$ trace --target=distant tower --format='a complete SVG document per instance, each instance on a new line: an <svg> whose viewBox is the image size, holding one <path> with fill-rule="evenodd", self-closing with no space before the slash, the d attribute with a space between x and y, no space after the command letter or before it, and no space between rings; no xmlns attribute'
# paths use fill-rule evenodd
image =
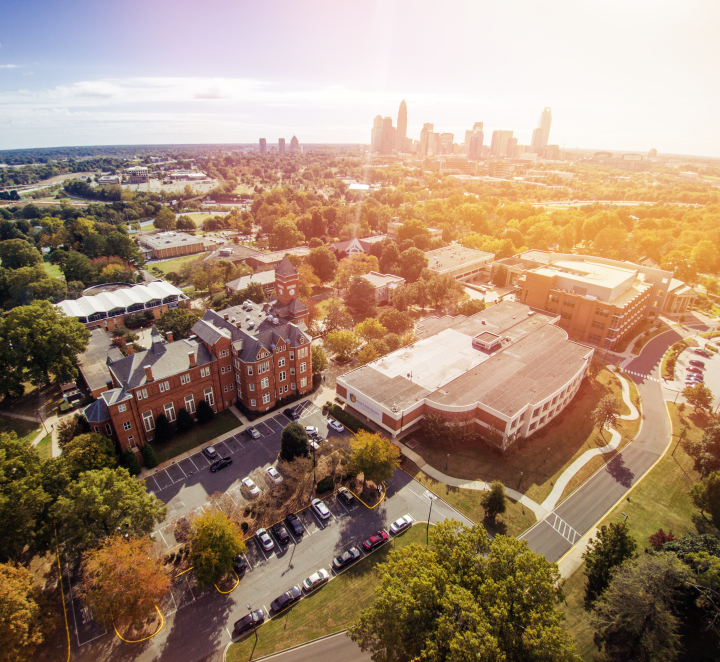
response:
<svg viewBox="0 0 720 662"><path fill-rule="evenodd" d="M490 150L492 155L495 156L505 157L507 153L508 142L513 138L513 131L505 130L495 130L493 132Z"/></svg>
<svg viewBox="0 0 720 662"><path fill-rule="evenodd" d="M432 136L434 128L434 124L430 123L425 123L421 132L420 140L419 153L420 156L426 156L428 153L430 138Z"/></svg>
<svg viewBox="0 0 720 662"><path fill-rule="evenodd" d="M299 153L300 151L299 142L296 136L294 134L290 142L290 147L289 151L292 153Z"/></svg>
<svg viewBox="0 0 720 662"><path fill-rule="evenodd" d="M407 127L407 106L404 98L400 103L397 121L397 126L395 136L395 149L402 152L406 151Z"/></svg>
<svg viewBox="0 0 720 662"><path fill-rule="evenodd" d="M259 143L259 148L260 154L266 154L267 152L267 142L265 138L260 138Z"/></svg>
<svg viewBox="0 0 720 662"><path fill-rule="evenodd" d="M283 154L286 152L286 148L285 139L283 138L279 138L278 143L278 149L279 153Z"/></svg>
<svg viewBox="0 0 720 662"><path fill-rule="evenodd" d="M383 119L381 115L377 115L374 119L371 134L370 152L380 152L382 143L383 125Z"/></svg>
<svg viewBox="0 0 720 662"><path fill-rule="evenodd" d="M382 132L382 138L380 150L380 153L385 154L391 154L393 149L395 130L392 124L392 117L386 117L383 119Z"/></svg>
<svg viewBox="0 0 720 662"><path fill-rule="evenodd" d="M547 145L552 121L552 116L550 107L545 107L539 121L538 128L534 130L532 137L531 145L534 151L537 153L541 152Z"/></svg>
<svg viewBox="0 0 720 662"><path fill-rule="evenodd" d="M482 130L474 132L470 140L468 146L468 158L471 160L479 160L481 156L484 138L484 134Z"/></svg>
<svg viewBox="0 0 720 662"><path fill-rule="evenodd" d="M282 305L288 305L298 294L299 275L297 270L288 259L286 254L275 270L275 286L278 303Z"/></svg>
<svg viewBox="0 0 720 662"><path fill-rule="evenodd" d="M657 156L657 149L655 148L651 148L648 153L648 158L656 158Z"/></svg>

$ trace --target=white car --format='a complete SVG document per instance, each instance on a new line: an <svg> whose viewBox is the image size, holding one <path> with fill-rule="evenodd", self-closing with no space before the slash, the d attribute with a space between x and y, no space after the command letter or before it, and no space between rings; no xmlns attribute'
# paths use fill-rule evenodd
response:
<svg viewBox="0 0 720 662"><path fill-rule="evenodd" d="M256 532L256 537L257 539L265 550L266 551L271 551L274 547L274 543L272 539L268 533L263 527Z"/></svg>
<svg viewBox="0 0 720 662"><path fill-rule="evenodd" d="M318 517L324 520L329 518L331 514L329 510L325 504L321 500L316 498L311 501L311 507Z"/></svg>
<svg viewBox="0 0 720 662"><path fill-rule="evenodd" d="M320 447L318 443L313 439L309 439L308 442L311 447L316 451L320 451Z"/></svg>
<svg viewBox="0 0 720 662"><path fill-rule="evenodd" d="M390 527L390 531L392 534L396 534L402 531L411 526L413 522L412 518L408 515L401 517L392 523Z"/></svg>
<svg viewBox="0 0 720 662"><path fill-rule="evenodd" d="M344 426L334 419L330 419L328 422L328 427L337 432L340 433L344 432Z"/></svg>
<svg viewBox="0 0 720 662"><path fill-rule="evenodd" d="M314 426L307 426L306 425L305 430L309 437L310 436L314 436L318 434L318 428Z"/></svg>
<svg viewBox="0 0 720 662"><path fill-rule="evenodd" d="M305 580L303 582L303 588L308 592L320 585L328 581L330 576L328 571L324 569L320 569Z"/></svg>
<svg viewBox="0 0 720 662"><path fill-rule="evenodd" d="M279 483L283 481L283 477L280 474L275 467L271 466L266 469L266 471L269 476L275 483Z"/></svg>
<svg viewBox="0 0 720 662"><path fill-rule="evenodd" d="M251 478L247 477L242 479L242 485L247 488L252 496L256 496L260 494L260 490Z"/></svg>

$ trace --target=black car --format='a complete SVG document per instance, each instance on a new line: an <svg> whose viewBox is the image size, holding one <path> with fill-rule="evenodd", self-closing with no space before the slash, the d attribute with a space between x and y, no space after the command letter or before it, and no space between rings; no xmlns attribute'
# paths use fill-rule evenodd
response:
<svg viewBox="0 0 720 662"><path fill-rule="evenodd" d="M708 358L709 358L713 355L711 353L704 349L694 349L693 352L698 355Z"/></svg>
<svg viewBox="0 0 720 662"><path fill-rule="evenodd" d="M238 554L235 558L233 563L235 571L239 574L245 572L248 566L248 563L244 556Z"/></svg>
<svg viewBox="0 0 720 662"><path fill-rule="evenodd" d="M702 361L694 359L692 359L688 361L690 365L704 369L706 364Z"/></svg>
<svg viewBox="0 0 720 662"><path fill-rule="evenodd" d="M287 417L293 421L297 422L300 418L300 417L299 413L295 410L293 409L287 408L283 410L283 414Z"/></svg>
<svg viewBox="0 0 720 662"><path fill-rule="evenodd" d="M225 457L218 460L211 465L210 471L214 473L232 464L232 459L229 457Z"/></svg>
<svg viewBox="0 0 720 662"><path fill-rule="evenodd" d="M361 552L355 547L351 548L342 554L334 558L333 565L336 569L340 569L353 562L361 557Z"/></svg>
<svg viewBox="0 0 720 662"><path fill-rule="evenodd" d="M283 545L287 545L290 541L290 537L285 526L281 523L277 523L271 527L271 530L276 539Z"/></svg>
<svg viewBox="0 0 720 662"><path fill-rule="evenodd" d="M290 528L292 529L294 534L298 537L302 537L305 531L305 529L303 525L296 514L291 513L286 516L285 521Z"/></svg>
<svg viewBox="0 0 720 662"><path fill-rule="evenodd" d="M264 610L259 609L252 612L235 622L234 627L234 634L239 635L262 624L265 618Z"/></svg>
<svg viewBox="0 0 720 662"><path fill-rule="evenodd" d="M298 586L294 586L289 590L281 595L272 602L271 603L271 609L276 612L278 612L284 609L302 597L302 591Z"/></svg>
<svg viewBox="0 0 720 662"><path fill-rule="evenodd" d="M337 493L337 497L341 500L348 506L354 505L355 499L352 493L345 487L341 487Z"/></svg>

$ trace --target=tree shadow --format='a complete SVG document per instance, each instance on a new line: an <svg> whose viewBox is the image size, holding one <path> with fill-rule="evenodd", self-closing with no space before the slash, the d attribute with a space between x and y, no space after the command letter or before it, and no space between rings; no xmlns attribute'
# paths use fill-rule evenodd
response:
<svg viewBox="0 0 720 662"><path fill-rule="evenodd" d="M625 465L622 455L617 455L606 467L606 471L619 483L624 487L628 488L631 487L633 478L635 474L627 467Z"/></svg>
<svg viewBox="0 0 720 662"><path fill-rule="evenodd" d="M698 512L692 512L691 519L696 529L699 534L708 534L717 535L718 531L714 524Z"/></svg>

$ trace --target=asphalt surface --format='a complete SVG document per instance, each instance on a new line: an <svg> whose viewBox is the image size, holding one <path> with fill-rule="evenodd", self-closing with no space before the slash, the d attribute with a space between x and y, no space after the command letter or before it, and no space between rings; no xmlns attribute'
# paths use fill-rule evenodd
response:
<svg viewBox="0 0 720 662"><path fill-rule="evenodd" d="M363 653L355 643L343 632L292 650L285 651L269 657L274 662L311 662L335 660L341 660L345 662L368 662L372 659L369 652Z"/></svg>

